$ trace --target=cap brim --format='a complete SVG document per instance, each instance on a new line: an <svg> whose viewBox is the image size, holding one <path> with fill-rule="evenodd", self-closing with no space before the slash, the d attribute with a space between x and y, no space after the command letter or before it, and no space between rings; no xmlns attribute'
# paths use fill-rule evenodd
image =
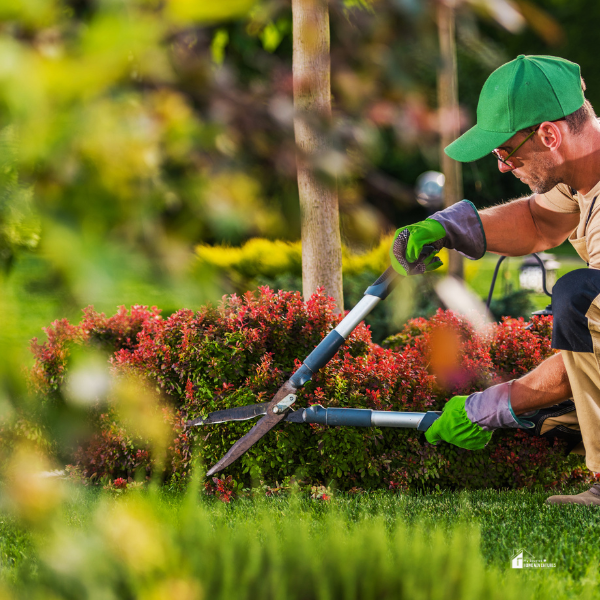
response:
<svg viewBox="0 0 600 600"><path fill-rule="evenodd" d="M477 124L445 148L445 153L454 160L461 162L469 162L477 160L487 155L510 139L517 132L495 132L483 130Z"/></svg>

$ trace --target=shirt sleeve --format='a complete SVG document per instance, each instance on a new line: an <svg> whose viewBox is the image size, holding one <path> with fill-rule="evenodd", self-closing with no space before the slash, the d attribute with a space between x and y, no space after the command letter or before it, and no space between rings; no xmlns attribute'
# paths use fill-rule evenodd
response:
<svg viewBox="0 0 600 600"><path fill-rule="evenodd" d="M573 195L569 186L563 184L559 184L547 193L538 196L546 207L551 210L562 213L578 213L580 210L579 204L577 200Z"/></svg>

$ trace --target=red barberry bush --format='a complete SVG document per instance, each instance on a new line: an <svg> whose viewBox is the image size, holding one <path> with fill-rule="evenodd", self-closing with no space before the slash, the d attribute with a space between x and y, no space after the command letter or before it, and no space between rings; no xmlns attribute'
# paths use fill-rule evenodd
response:
<svg viewBox="0 0 600 600"><path fill-rule="evenodd" d="M306 304L299 293L261 289L257 292L225 297L218 307L206 307L199 311L181 310L164 319L147 307L122 308L110 319L88 308L80 325L57 321L47 330L48 342L32 344L36 360L30 381L42 401L60 395L72 345L99 345L110 352L111 369L117 378L133 374L160 390L165 407L164 418L171 432L166 461L157 457L151 443L128 429L111 408L94 415L97 431L73 456L78 470L91 481L130 480L158 469L166 480L186 479L196 455L207 465L213 465L254 422L226 423L186 430L184 422L212 411L267 401L339 319L333 312L333 301L318 290ZM448 444L432 446L415 430L329 427L284 423L273 430L225 472L227 486L215 480L215 491L228 501L237 486L248 486L260 481L269 484L291 477L313 486L334 483L338 489L367 488L400 489L442 487L465 488L495 487L500 488L545 487L591 478L578 457L564 455L563 446L519 432L496 432L491 443L481 452L464 451ZM550 355L551 317L535 317L529 329L523 320L506 319L486 332L476 332L464 318L440 310L432 319L414 319L381 347L371 342L369 329L361 324L331 362L298 394L297 407L318 403L328 406L417 411L440 409L452 395L470 392L524 373Z"/></svg>

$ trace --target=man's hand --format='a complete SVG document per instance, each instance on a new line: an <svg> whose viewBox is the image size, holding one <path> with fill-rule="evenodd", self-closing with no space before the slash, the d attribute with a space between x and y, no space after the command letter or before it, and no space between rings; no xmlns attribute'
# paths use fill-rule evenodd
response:
<svg viewBox="0 0 600 600"><path fill-rule="evenodd" d="M465 409L465 402L468 396L455 396L447 402L440 418L435 421L425 433L426 440L433 444L444 441L469 450L479 450L484 448L492 437L492 431L485 431L480 426L469 419Z"/></svg>
<svg viewBox="0 0 600 600"><path fill-rule="evenodd" d="M435 269L442 265L442 261L437 257L437 253L442 249L446 231L440 223L432 219L428 219L419 223L398 229L395 234L395 239L390 251L391 264L396 271L402 275L422 274Z"/></svg>
<svg viewBox="0 0 600 600"><path fill-rule="evenodd" d="M442 211L437 212L429 218L416 224L401 228L397 232L390 253L393 268L399 273L403 275L421 274L435 269L442 265L441 260L436 256L442 247L456 250L471 259L480 259L486 252L486 241L482 224L474 205L467 200L463 200Z"/></svg>
<svg viewBox="0 0 600 600"><path fill-rule="evenodd" d="M448 401L440 418L435 421L425 433L426 440L434 444L440 441L445 441L465 449L476 450L484 448L490 440L493 430L501 428L533 428L534 424L515 415L510 402L512 381L491 387L482 392L477 392L468 396L455 396Z"/></svg>

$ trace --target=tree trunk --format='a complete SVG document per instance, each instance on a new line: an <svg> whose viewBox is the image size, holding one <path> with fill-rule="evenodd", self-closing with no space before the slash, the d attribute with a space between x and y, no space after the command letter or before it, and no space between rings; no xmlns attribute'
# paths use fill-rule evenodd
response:
<svg viewBox="0 0 600 600"><path fill-rule="evenodd" d="M445 154L443 149L460 135L460 119L458 101L457 59L456 58L454 0L437 0L437 19L439 36L440 56L440 65L438 73L438 103L441 138L441 166L445 177L444 196L444 205L448 207L463 199L462 178L462 168L460 162L455 161ZM460 278L464 278L463 257L457 252L450 249L449 266L449 273Z"/></svg>
<svg viewBox="0 0 600 600"><path fill-rule="evenodd" d="M319 286L323 286L328 294L335 299L337 312L343 312L342 260L338 197L336 186L320 177L315 168L319 158L330 148L325 130L331 119L331 110L329 38L329 18L327 0L292 0L293 26L293 81L295 114L294 123L297 152L297 165L301 218L303 294L306 301Z"/></svg>

